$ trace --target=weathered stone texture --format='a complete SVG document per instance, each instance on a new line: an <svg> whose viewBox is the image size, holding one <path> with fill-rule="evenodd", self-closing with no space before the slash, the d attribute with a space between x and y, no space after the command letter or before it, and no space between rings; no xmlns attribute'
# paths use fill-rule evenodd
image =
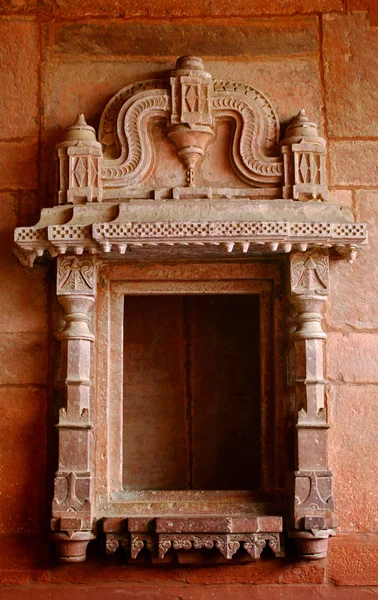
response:
<svg viewBox="0 0 378 600"><path fill-rule="evenodd" d="M378 5L376 0L346 0L346 7L348 11L367 11L370 24L373 26L378 26Z"/></svg>
<svg viewBox="0 0 378 600"><path fill-rule="evenodd" d="M34 21L9 20L5 19L0 21L0 61L1 65L0 74L1 103L0 120L0 139L30 136L36 136L38 132L38 64L39 54L38 24Z"/></svg>
<svg viewBox="0 0 378 600"><path fill-rule="evenodd" d="M338 585L347 586L378 586L378 535L361 534L347 535L341 534L330 540L330 549L328 565L328 576L330 581ZM352 594L351 598L358 595L357 589L351 589ZM347 598L347 593L346 588L343 588L343 593ZM371 590L375 595L375 589Z"/></svg>
<svg viewBox="0 0 378 600"><path fill-rule="evenodd" d="M103 1L97 0L83 0L78 7L76 0L57 0L58 15L63 17L108 16L130 17L135 16L158 17L211 16L219 17L243 16L286 15L301 14L339 10L343 8L342 0L315 0L310 3L306 0L257 0L252 3L247 0L237 0L231 3L226 0L222 0L212 3L202 3L198 0L187 4L179 0L168 0L158 3L148 0L143 3L138 0L121 0L117 2L110 0Z"/></svg>
<svg viewBox="0 0 378 600"><path fill-rule="evenodd" d="M334 492L338 515L338 527L340 531L348 532L355 531L365 532L378 531L378 480L376 475L378 450L378 414L376 409L377 397L377 385L345 385L343 386L331 386L328 392L328 402L329 418L331 429L330 464L334 474Z"/></svg>
<svg viewBox="0 0 378 600"><path fill-rule="evenodd" d="M47 289L44 269L38 266L36 270L27 270L22 268L12 251L13 239L13 230L17 222L21 203L24 215L35 208L29 205L35 198L23 192L0 192L0 277L1 283L0 306L0 333L33 332L42 332L47 330ZM27 295L24 290L28 289Z"/></svg>
<svg viewBox="0 0 378 600"><path fill-rule="evenodd" d="M305 587L296 585L289 585L280 587L267 585L259 587L253 586L253 593L250 586L244 585L227 585L207 586L178 584L172 583L166 585L146 584L130 585L113 583L107 584L101 583L88 586L76 586L74 593L75 600L86 600L92 598L99 600L117 599L121 596L123 600L175 600L179 598L183 600L240 600L262 600L279 595L280 600L303 600L304 594L307 600L375 600L376 596L374 590L366 588L352 589L327 585L319 589L319 585L309 585ZM41 588L39 584L12 588L12 600L41 600ZM66 585L57 586L48 584L43 587L44 596L50 600L59 600L63 597L68 597L73 591L72 586ZM0 592L0 600L9 600L9 590L5 587Z"/></svg>
<svg viewBox="0 0 378 600"><path fill-rule="evenodd" d="M256 56L300 55L317 52L318 33L316 19L312 17L242 21L210 21L206 24L202 22L175 22L169 23L165 21L147 22L128 22L116 21L109 23L58 23L55 34L54 53L78 56L83 55L108 56L151 56L151 51L156 56L178 56L182 54L197 54L200 47L202 57L211 56L215 57Z"/></svg>
<svg viewBox="0 0 378 600"><path fill-rule="evenodd" d="M366 330L375 330L378 326L378 231L377 226L378 204L378 191L359 190L355 194L355 215L357 220L368 223L369 231L369 245L359 256L355 263L346 268L343 263L336 261L331 264L331 300L328 304L325 317L326 327L339 329L354 328Z"/></svg>
<svg viewBox="0 0 378 600"><path fill-rule="evenodd" d="M324 35L323 40L324 69L325 78L326 106L330 135L343 137L360 136L378 136L377 97L376 91L378 84L378 29L369 27L365 13L343 15L324 15L323 20Z"/></svg>
<svg viewBox="0 0 378 600"><path fill-rule="evenodd" d="M328 336L326 350L327 372L327 378L331 381L341 381L353 383L378 383L378 334L360 333L352 333L331 332Z"/></svg>
<svg viewBox="0 0 378 600"><path fill-rule="evenodd" d="M16 333L4 333L0 335L0 362L1 366L0 377L0 384L12 384L16 385L33 384L46 385L48 362L48 352L47 335L43 333L31 333L27 332L22 334Z"/></svg>
<svg viewBox="0 0 378 600"><path fill-rule="evenodd" d="M8 188L19 189L32 189L37 187L37 167L38 147L36 141L27 141L23 142L0 142L0 189Z"/></svg>
<svg viewBox="0 0 378 600"><path fill-rule="evenodd" d="M0 7L0 14L14 11L18 11L29 10L31 11L36 9L41 0L2 0Z"/></svg>
<svg viewBox="0 0 378 600"><path fill-rule="evenodd" d="M329 150L331 166L331 185L377 187L378 185L378 141L372 140L335 141L331 140L329 146Z"/></svg>
<svg viewBox="0 0 378 600"><path fill-rule="evenodd" d="M73 61L61 60L51 62L46 68L44 78L45 121L48 126L45 136L50 138L55 133L56 138L52 141L57 141L62 130L73 122L78 112L85 111L86 118L89 123L97 126L100 115L111 96L124 86L148 78L162 78L173 65L173 61L158 63L142 61L124 62ZM285 123L303 106L310 118L319 124L322 132L321 95L321 85L317 62L314 58L307 57L297 61L282 61L278 59L229 62L217 60L211 60L206 63L214 78L238 81L255 86L269 97L278 110L280 119ZM299 95L293 94L294 86ZM275 84L279 79L280 85Z"/></svg>
<svg viewBox="0 0 378 600"><path fill-rule="evenodd" d="M0 534L27 532L35 533L42 530L45 511L45 484L46 394L44 390L32 388L16 388L0 387L0 407L2 417L0 421L0 451L2 459L0 469ZM8 435L11 428L12 436Z"/></svg>

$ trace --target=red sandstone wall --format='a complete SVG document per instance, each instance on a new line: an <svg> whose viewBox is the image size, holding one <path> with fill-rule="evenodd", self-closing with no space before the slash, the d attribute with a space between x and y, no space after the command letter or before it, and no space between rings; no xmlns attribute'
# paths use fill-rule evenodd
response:
<svg viewBox="0 0 378 600"><path fill-rule="evenodd" d="M372 598L378 581L378 489L377 466L378 412L376 408L378 385L378 240L378 121L377 100L378 66L378 2L372 0L220 0L211 2L168 0L0 0L0 230L1 234L0 361L0 583L0 598L130 598L157 599L305 598L338 598L342 600ZM46 460L46 448L52 435L48 417L50 372L48 348L48 268L23 269L11 253L12 229L17 225L34 223L40 207L52 201L49 195L51 165L47 158L61 128L71 123L77 112L82 110L95 126L108 98L122 86L170 67L177 54L202 54L214 76L221 74L253 84L270 95L284 121L302 106L317 120L330 148L328 165L332 199L352 209L356 218L370 223L370 246L351 267L336 262L332 267L333 290L325 321L329 336L326 350L331 441L330 461L335 474L335 494L340 526L327 562L312 564L260 563L256 565L168 570L118 566L93 560L83 565L57 566L51 559L46 539L52 467Z"/></svg>

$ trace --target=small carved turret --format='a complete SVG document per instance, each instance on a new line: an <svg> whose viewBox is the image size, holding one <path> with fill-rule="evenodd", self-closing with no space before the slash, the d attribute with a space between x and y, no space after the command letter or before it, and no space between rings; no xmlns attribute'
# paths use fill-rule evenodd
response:
<svg viewBox="0 0 378 600"><path fill-rule="evenodd" d="M316 123L309 122L303 108L287 127L284 140L280 143L284 161L284 179L283 194L284 198L304 201L309 200L321 200L326 201L328 197L328 190L326 182L326 170L325 159L326 155L325 140L319 136Z"/></svg>
<svg viewBox="0 0 378 600"><path fill-rule="evenodd" d="M83 114L80 114L72 125L66 129L63 142L57 145L59 165L59 178L58 204L71 203L80 203L96 201L101 201L102 194L100 173L102 152L101 145L96 139L95 129L87 124Z"/></svg>
<svg viewBox="0 0 378 600"><path fill-rule="evenodd" d="M205 69L202 61L199 57L185 56L177 59L176 68L170 74L170 80L172 100L172 111L169 117L169 136L175 144L178 154L186 169L188 186L194 186L194 178L195 168L198 161L204 154L205 149L210 140L214 135L211 108L211 95L213 88L212 76Z"/></svg>

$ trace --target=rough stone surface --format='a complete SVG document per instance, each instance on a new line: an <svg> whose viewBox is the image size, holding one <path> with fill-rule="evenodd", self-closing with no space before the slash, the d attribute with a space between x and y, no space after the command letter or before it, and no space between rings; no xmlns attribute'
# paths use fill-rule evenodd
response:
<svg viewBox="0 0 378 600"><path fill-rule="evenodd" d="M228 23L211 21L207 24L186 22L175 23L159 22L119 22L102 24L96 23L63 23L58 25L55 33L54 50L55 54L108 56L150 56L152 48L155 56L167 57L185 55L196 55L200 47L202 57L211 56L215 57L256 56L266 55L276 57L280 55L299 56L317 51L317 29L315 17L304 17L289 19L270 19L265 21L233 22Z"/></svg>
<svg viewBox="0 0 378 600"><path fill-rule="evenodd" d="M16 385L33 384L38 384L42 385L46 384L48 366L47 355L47 335L43 333L33 333L27 332L22 334L16 333L2 333L0 336L0 362L2 366L0 376L0 384L12 384Z"/></svg>
<svg viewBox="0 0 378 600"><path fill-rule="evenodd" d="M328 577L331 582L338 585L349 586L378 586L378 535L363 534L345 535L340 534L330 540L330 548L328 568ZM357 593L356 589L351 589L351 593ZM375 594L376 590L371 590Z"/></svg>
<svg viewBox="0 0 378 600"><path fill-rule="evenodd" d="M30 210L35 210L30 205L31 196L26 195L22 192L0 192L0 275L2 292L0 296L0 333L13 332L42 332L47 331L47 301L46 272L44 268L38 266L36 270L23 269L12 251L13 241L13 232L22 203L24 215ZM25 294L25 285L28 289L28 295Z"/></svg>
<svg viewBox="0 0 378 600"><path fill-rule="evenodd" d="M23 532L34 533L40 531L44 525L45 509L45 452L46 430L45 426L46 412L46 394L44 389L0 387L0 404L2 417L0 424L0 450L2 458L0 469L0 484L2 491L0 495L0 534L19 533ZM10 424L12 424L12 437L8 435Z"/></svg>
<svg viewBox="0 0 378 600"><path fill-rule="evenodd" d="M350 589L328 585L319 589L319 585L299 586L286 586L280 587L268 585L254 588L252 592L250 587L245 585L222 585L205 587L195 585L175 584L161 585L151 584L129 585L112 583L108 584L102 584L87 586L77 586L72 593L72 586L65 585L57 586L46 584L42 589L38 584L12 588L12 600L22 600L26 598L30 600L59 600L63 597L74 593L75 600L81 600L91 598L98 600L104 600L121 597L126 600L235 600L251 600L251 592L255 600L265 600L267 595L272 597L276 596L283 600L302 600L304 592L307 600L374 600L376 596L374 590L366 588L356 589ZM10 589L4 588L0 592L0 599L8 600Z"/></svg>
<svg viewBox="0 0 378 600"><path fill-rule="evenodd" d="M343 137L378 136L378 121L376 107L376 90L378 83L378 29L369 27L365 13L342 15L324 15L323 20L323 52L325 64L326 94L326 106L330 135Z"/></svg>
<svg viewBox="0 0 378 600"><path fill-rule="evenodd" d="M62 130L73 122L78 113L84 112L88 123L97 127L102 112L107 102L119 89L134 82L149 78L164 78L167 71L174 66L174 60L156 63L147 61L139 62L71 61L61 60L47 65L44 77L44 97L46 101L45 121L48 126L44 136L46 140L55 143L61 139ZM215 79L229 79L255 86L268 97L277 109L282 122L287 123L298 110L303 107L311 120L315 120L323 132L323 120L321 110L321 83L316 60L307 56L299 61L284 61L272 59L257 60L250 62L239 60L233 63L219 60L207 60L206 65ZM293 93L293 86L298 90L298 95ZM279 88L275 83L279 77L280 83Z"/></svg>
<svg viewBox="0 0 378 600"><path fill-rule="evenodd" d="M351 333L331 332L328 336L326 349L326 353L327 369L326 367L327 378L331 381L340 381L354 383L378 383L378 371L377 367L378 355L378 334L359 333L349 332Z"/></svg>
<svg viewBox="0 0 378 600"><path fill-rule="evenodd" d="M355 200L354 204L356 220L368 223L369 231L369 245L360 254L355 263L345 268L345 263L336 261L331 263L331 302L327 303L325 321L327 328L341 329L345 330L354 329L369 331L374 331L378 326L378 250L377 225L378 195L377 191L360 190L355 192ZM338 191L337 194L343 194L346 201L345 192ZM340 201L342 199L337 195L336 200ZM365 285L368 280L369 285ZM347 303L344 298L348 298Z"/></svg>
<svg viewBox="0 0 378 600"><path fill-rule="evenodd" d="M38 132L38 45L38 24L34 21L25 21L3 20L0 23L0 36L1 40L0 55L0 60L2 67L0 71L0 85L2 92L2 96L0 116L0 139L9 138L35 136Z"/></svg>
<svg viewBox="0 0 378 600"><path fill-rule="evenodd" d="M36 141L26 141L22 142L0 142L0 188L23 189L35 189L37 186L37 161L38 153Z"/></svg>
<svg viewBox="0 0 378 600"><path fill-rule="evenodd" d="M335 501L339 517L338 526L341 531L378 532L378 481L376 476L378 448L377 430L378 426L378 417L376 408L377 392L377 385L344 385L331 387L328 392L328 400L329 418L331 429L330 462L334 475L334 487Z"/></svg>
<svg viewBox="0 0 378 600"><path fill-rule="evenodd" d="M202 3L196 0L189 5L177 0L166 0L158 4L149 0L143 3L138 0L121 0L115 4L112 0L101 1L97 0L84 0L78 7L74 0L57 0L58 15L64 17L105 16L112 16L129 17L133 16L162 17L208 16L223 17L242 16L287 15L323 12L343 9L342 0L315 0L310 4L305 0L267 0L269 1L257 0L252 3L247 0L238 0L231 4L226 0L222 0L212 3Z"/></svg>
<svg viewBox="0 0 378 600"><path fill-rule="evenodd" d="M378 26L378 6L375 0L347 0L346 7L348 11L367 11L370 24L373 26Z"/></svg>
<svg viewBox="0 0 378 600"><path fill-rule="evenodd" d="M378 166L377 162L378 146L378 141L373 140L335 141L330 140L329 148L331 167L331 185L348 186L378 187Z"/></svg>

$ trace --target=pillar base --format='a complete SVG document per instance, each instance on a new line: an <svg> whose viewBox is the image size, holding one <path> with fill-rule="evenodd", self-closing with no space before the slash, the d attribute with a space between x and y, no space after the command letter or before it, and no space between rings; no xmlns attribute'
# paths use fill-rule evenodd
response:
<svg viewBox="0 0 378 600"><path fill-rule="evenodd" d="M328 551L328 541L330 536L335 535L333 530L319 530L315 534L305 531L292 532L291 537L295 538L298 555L301 560L319 560L327 557Z"/></svg>
<svg viewBox="0 0 378 600"><path fill-rule="evenodd" d="M82 562L86 560L86 554L88 543L96 537L91 531L77 531L69 534L65 532L58 532L51 535L51 538L54 542L58 560L62 562Z"/></svg>

